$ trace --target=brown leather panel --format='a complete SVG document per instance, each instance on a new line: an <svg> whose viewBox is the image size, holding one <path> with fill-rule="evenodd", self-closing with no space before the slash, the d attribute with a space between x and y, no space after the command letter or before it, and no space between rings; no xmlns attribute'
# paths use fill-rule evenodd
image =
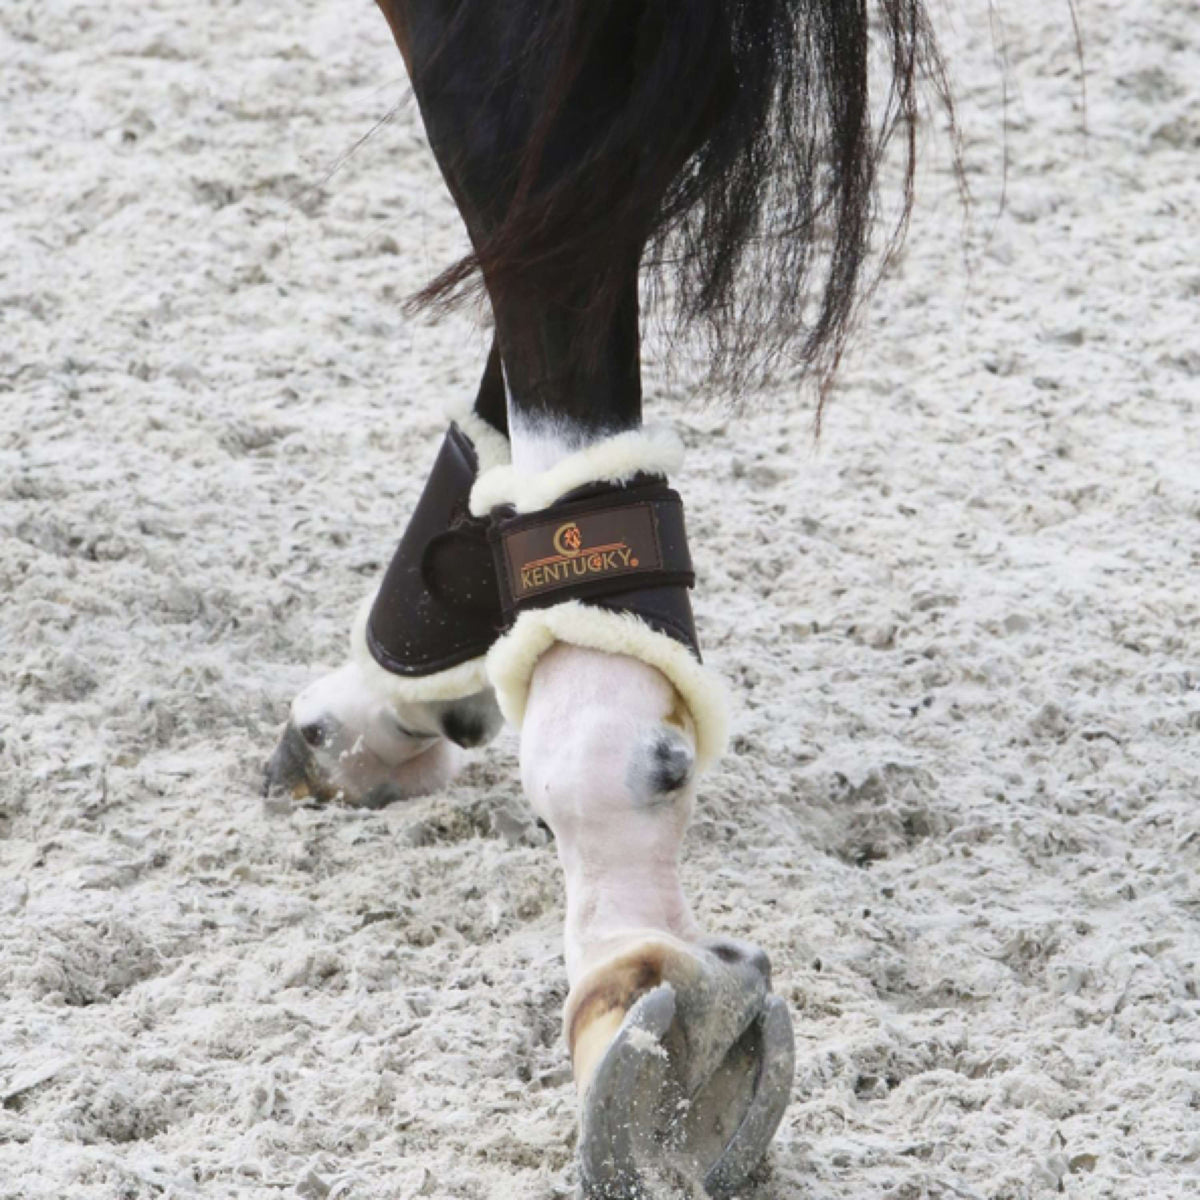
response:
<svg viewBox="0 0 1200 1200"><path fill-rule="evenodd" d="M642 475L625 485L592 485L578 489L539 513L515 515L511 510L495 510L490 536L506 625L512 624L521 611L577 600L611 611L633 613L652 627L687 646L699 660L700 654L688 590L695 583L680 498L662 479Z"/></svg>

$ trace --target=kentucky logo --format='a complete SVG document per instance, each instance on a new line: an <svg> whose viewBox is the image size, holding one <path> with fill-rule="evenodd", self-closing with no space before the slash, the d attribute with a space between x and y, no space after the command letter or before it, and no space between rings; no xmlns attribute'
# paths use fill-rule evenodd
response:
<svg viewBox="0 0 1200 1200"><path fill-rule="evenodd" d="M647 504L636 505L577 514L574 519L539 522L504 534L505 553L514 596L518 599L548 591L575 587L630 573L657 569L662 565L653 513Z"/></svg>
<svg viewBox="0 0 1200 1200"><path fill-rule="evenodd" d="M591 576L636 569L640 564L632 549L624 540L588 547L583 546L583 535L578 525L573 522L560 526L554 533L552 543L557 554L522 564L520 570L520 588L522 592L538 590L547 586L581 580Z"/></svg>

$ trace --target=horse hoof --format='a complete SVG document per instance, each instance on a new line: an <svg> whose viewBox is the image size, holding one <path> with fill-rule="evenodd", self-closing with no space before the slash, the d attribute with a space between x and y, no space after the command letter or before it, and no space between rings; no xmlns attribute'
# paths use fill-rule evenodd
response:
<svg viewBox="0 0 1200 1200"><path fill-rule="evenodd" d="M366 671L353 659L339 669L315 680L293 700L289 721L265 770L264 795L269 801L338 801L376 809L397 800L436 790L453 778L465 760L461 748L483 745L504 723L491 688L452 700L399 703L379 687L380 672Z"/></svg>
<svg viewBox="0 0 1200 1200"><path fill-rule="evenodd" d="M457 746L440 737L427 737L413 743L410 756L398 762L383 758L357 737L327 718L318 725L301 727L289 720L265 769L262 794L267 803L340 803L377 810L393 802L430 792L448 783L459 771L465 756Z"/></svg>
<svg viewBox="0 0 1200 1200"><path fill-rule="evenodd" d="M590 971L568 1000L567 1033L583 1097L579 1162L583 1194L591 1200L650 1200L673 1187L702 1184L709 1197L722 1198L736 1196L763 1157L788 1103L794 1067L794 1038L784 1000L770 993L770 962L759 948L726 939L693 945L655 938Z"/></svg>

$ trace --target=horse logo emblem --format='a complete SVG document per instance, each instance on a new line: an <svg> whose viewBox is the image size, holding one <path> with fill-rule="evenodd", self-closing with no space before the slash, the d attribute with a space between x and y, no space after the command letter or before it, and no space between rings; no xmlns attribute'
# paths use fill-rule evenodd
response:
<svg viewBox="0 0 1200 1200"><path fill-rule="evenodd" d="M573 557L579 554L582 546L582 535L577 523L571 522L557 528L553 538L553 544L556 551L560 554L567 557Z"/></svg>

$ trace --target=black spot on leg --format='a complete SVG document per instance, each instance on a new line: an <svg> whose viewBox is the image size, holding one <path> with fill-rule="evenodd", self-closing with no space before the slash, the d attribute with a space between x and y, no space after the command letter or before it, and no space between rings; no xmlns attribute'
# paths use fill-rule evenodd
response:
<svg viewBox="0 0 1200 1200"><path fill-rule="evenodd" d="M677 791L688 781L693 763L693 757L689 748L676 735L664 733L656 738L652 746L649 782L651 791L661 793Z"/></svg>
<svg viewBox="0 0 1200 1200"><path fill-rule="evenodd" d="M747 968L762 978L769 988L772 970L770 958L763 948L755 944L727 938L716 938L703 943L704 947L720 961L735 968Z"/></svg>
<svg viewBox="0 0 1200 1200"><path fill-rule="evenodd" d="M497 734L503 722L494 694L491 689L451 701L434 702L426 706L426 713L436 720L446 738L464 748L469 749L484 745Z"/></svg>
<svg viewBox="0 0 1200 1200"><path fill-rule="evenodd" d="M443 716L442 727L446 738L464 748L471 748L481 745L487 738L489 732L485 723L477 714L470 711L452 709Z"/></svg>
<svg viewBox="0 0 1200 1200"><path fill-rule="evenodd" d="M708 949L721 961L730 964L747 962L757 971L769 979L771 970L771 961L765 950L755 944L728 939L714 939L706 944Z"/></svg>
<svg viewBox="0 0 1200 1200"><path fill-rule="evenodd" d="M631 761L628 780L632 794L643 807L652 807L669 804L677 793L689 783L694 763L694 756L691 748L677 731L661 726L648 736Z"/></svg>

